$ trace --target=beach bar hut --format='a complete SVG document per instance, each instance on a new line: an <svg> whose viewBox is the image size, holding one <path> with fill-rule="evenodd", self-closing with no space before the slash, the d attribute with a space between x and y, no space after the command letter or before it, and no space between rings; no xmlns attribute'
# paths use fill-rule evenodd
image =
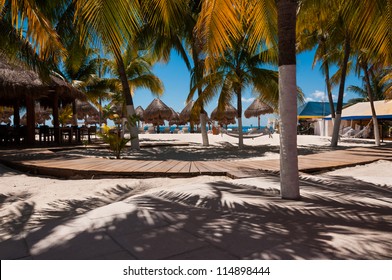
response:
<svg viewBox="0 0 392 280"><path fill-rule="evenodd" d="M270 114L274 112L273 108L270 107L270 106L263 102L258 99L255 99L252 103L244 112L244 114L246 118L257 117L258 119L258 129L260 129L260 116L266 114Z"/></svg>
<svg viewBox="0 0 392 280"><path fill-rule="evenodd" d="M43 81L36 72L27 69L20 64L16 63L11 63L4 57L0 55L0 106L12 106L14 110L14 115L13 122L15 131L19 130L20 126L20 118L19 111L21 107L26 107L26 129L20 135L25 139L27 144L35 144L35 103L38 102L44 107L51 107L53 116L54 128L58 130L59 126L58 117L58 111L60 104L72 104L77 98L83 100L87 97L82 93L58 76L51 75L47 80ZM59 141L59 136L57 132L55 135L56 141Z"/></svg>
<svg viewBox="0 0 392 280"><path fill-rule="evenodd" d="M342 110L341 120L341 131L343 131L347 128L352 128L356 131L359 131L363 126L367 126L372 118L372 114L371 109L370 102L360 102L347 107ZM385 123L385 129L382 129L387 131L387 137L391 137L392 111L392 100L381 100L377 101L374 101L374 105L377 116L377 118L381 123ZM331 121L331 117L330 115L324 118L327 123L326 127L328 136L332 135L333 126Z"/></svg>
<svg viewBox="0 0 392 280"><path fill-rule="evenodd" d="M327 116L331 114L329 102L320 102L310 101L298 107L298 121L300 125L299 128L299 133L304 134L311 134L325 136L325 130L327 126L324 119ZM334 104L335 111L338 103L334 103Z"/></svg>

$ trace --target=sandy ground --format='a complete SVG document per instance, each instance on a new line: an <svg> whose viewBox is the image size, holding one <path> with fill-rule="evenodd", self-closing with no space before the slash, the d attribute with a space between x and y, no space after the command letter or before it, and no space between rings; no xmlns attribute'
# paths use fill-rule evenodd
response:
<svg viewBox="0 0 392 280"><path fill-rule="evenodd" d="M108 179L86 180L62 180L51 178L30 176L0 165L0 217L2 221L0 229L0 242L28 235L29 230L35 230L43 226L47 213L60 212L57 218L62 218L66 215L76 217L118 202L131 201L146 197L171 198L171 203L185 206L189 204L189 197L197 196L199 201L192 202L192 207L209 208L205 198L214 197L211 186L218 185L222 187L226 184L248 189L260 189L265 196L262 201L267 204L276 203L281 207L279 200L279 181L271 178L261 178L234 180L224 177L199 176L194 178ZM308 199L321 195L329 187L329 195L356 202L355 206L382 207L389 210L392 205L392 161L379 161L366 165L342 169L311 176L301 177L301 184L305 186L303 190L303 196ZM209 135L210 147L201 147L201 136L197 134L181 134L175 135L153 134L140 136L141 142L148 143L163 142L188 142L191 146L167 147L152 147L143 149L139 152L129 151L123 154L124 158L152 158L192 160L238 160L279 158L279 138L277 134L272 139L267 136L244 140L246 148L239 152L236 146L237 139L224 135ZM298 136L298 154L316 153L329 150L329 138L315 136ZM224 197L220 198L221 204L235 212L230 205L260 203L250 196L241 197L232 192L226 192ZM379 247L367 249L380 252L373 258L392 257L391 241ZM373 146L373 142L364 140L350 141L340 142L340 149L356 146ZM350 258L349 246L350 240L338 239L343 244L341 258ZM97 151L88 148L86 156L111 156L103 150ZM271 254L247 256L251 258L279 258L280 256ZM369 233L369 239L377 239L380 233ZM312 211L304 203L300 211ZM390 229L391 223L390 216L384 217ZM310 255L310 258L325 258L325 256ZM358 258L362 252L360 251L352 257ZM179 194L176 199L172 199L175 193ZM63 153L75 153L75 151L66 151ZM354 193L358 190L358 196ZM287 207L291 207L289 202Z"/></svg>

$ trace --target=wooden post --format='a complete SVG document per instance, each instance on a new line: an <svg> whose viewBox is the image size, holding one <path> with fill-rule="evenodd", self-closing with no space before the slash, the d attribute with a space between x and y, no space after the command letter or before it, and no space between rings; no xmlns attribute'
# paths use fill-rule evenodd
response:
<svg viewBox="0 0 392 280"><path fill-rule="evenodd" d="M59 101L58 94L56 91L53 95L53 118L54 134L54 138L56 143L60 143L60 139L59 120Z"/></svg>
<svg viewBox="0 0 392 280"><path fill-rule="evenodd" d="M13 106L14 112L14 121L13 119L14 127L16 128L20 126L20 116L19 112L20 106L18 98L17 101L16 99Z"/></svg>
<svg viewBox="0 0 392 280"><path fill-rule="evenodd" d="M35 142L35 102L32 96L28 94L26 94L26 108L27 124L27 128L26 143L29 145L33 145Z"/></svg>
<svg viewBox="0 0 392 280"><path fill-rule="evenodd" d="M15 141L18 145L20 142L20 138L23 137L27 137L24 135L22 135L20 127L20 123L19 104L19 99L16 99L14 102L13 106L14 112L14 117L13 121L14 127L14 131L16 131Z"/></svg>
<svg viewBox="0 0 392 280"><path fill-rule="evenodd" d="M76 99L72 101L72 115L73 113L72 117L73 117L72 125L77 127L78 123L77 125L77 112L76 103Z"/></svg>

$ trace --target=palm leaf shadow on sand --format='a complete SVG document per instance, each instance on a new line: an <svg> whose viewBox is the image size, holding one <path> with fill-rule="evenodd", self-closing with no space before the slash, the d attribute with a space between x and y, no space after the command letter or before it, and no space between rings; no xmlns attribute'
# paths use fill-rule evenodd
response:
<svg viewBox="0 0 392 280"><path fill-rule="evenodd" d="M124 150L122 157L124 159L162 160L198 161L227 160L233 160L253 158L257 155L262 157L268 154L274 154L279 155L279 147L270 145L260 145L256 146L246 145L243 149L239 150L237 146L223 141L218 143L219 146L204 147L199 145L179 148L174 146L162 146L143 148L139 151L131 150ZM111 152L104 149L97 149L89 148L87 149L69 149L62 151L57 151L57 155L78 156L112 157ZM298 151L299 155L304 155L330 151L330 147L313 145L310 149L308 146L304 147L299 146ZM345 149L348 147L342 147L339 149Z"/></svg>
<svg viewBox="0 0 392 280"><path fill-rule="evenodd" d="M338 183L326 183L316 178L302 178L303 200L294 202L280 200L278 190L246 184L238 184L234 182L216 182L202 185L201 191L184 186L178 191L159 189L154 192L137 192L126 186L120 186L87 200L78 200L58 201L40 213L41 218L36 225L39 229L33 233L27 233L27 238L33 248L41 240L49 240L58 227L82 218L92 210L117 205L114 201L135 207L121 215L106 217L97 228L93 221L86 230L69 235L34 255L34 258L53 259L129 258L144 259L203 259L207 258L240 259L254 258L275 259L379 259L392 257L392 243L388 235L392 231L390 207L384 200L391 198L391 194L376 185L349 178ZM279 181L278 176L266 176L262 180ZM367 202L359 199L367 195L373 199ZM105 247L110 240L116 241L111 246ZM99 247L108 249L97 253Z"/></svg>

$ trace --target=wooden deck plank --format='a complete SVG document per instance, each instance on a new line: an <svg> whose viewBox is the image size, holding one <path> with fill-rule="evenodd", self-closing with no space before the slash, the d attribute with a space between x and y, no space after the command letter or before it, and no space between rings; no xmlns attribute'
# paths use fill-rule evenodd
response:
<svg viewBox="0 0 392 280"><path fill-rule="evenodd" d="M161 173L166 173L177 165L180 161L174 160L166 160L168 161L163 161L158 165L152 168L151 170L152 172Z"/></svg>
<svg viewBox="0 0 392 280"><path fill-rule="evenodd" d="M154 166L158 165L164 161L149 161L148 164L142 166L136 169L135 168L135 172L150 172L149 170L153 168Z"/></svg>
<svg viewBox="0 0 392 280"><path fill-rule="evenodd" d="M127 170L129 172L133 172L137 170L145 165L149 164L149 161L137 160L138 161L134 163L136 164L132 164L132 166L129 166Z"/></svg>
<svg viewBox="0 0 392 280"><path fill-rule="evenodd" d="M101 158L88 157L84 158L61 156L50 158L39 156L39 150L36 150L33 157L19 151L14 153L7 151L0 151L0 157L2 161L7 161L28 168L34 169L39 171L48 170L47 174L51 174L55 176L57 171L65 176L72 176L72 171L76 174L81 174L87 177L90 172L92 176L97 172L132 175L133 172L138 176L157 174L160 176L194 176L198 174L225 175L244 178L263 173L260 171L273 171L279 172L280 162L278 159L245 161L188 161L166 160L147 161L141 160L116 160ZM370 148L360 147L343 150L337 150L325 152L317 154L303 155L298 157L299 165L299 171L304 172L313 172L317 170L325 170L347 166L353 166L383 159L392 159L392 148L378 147ZM46 149L41 152L45 153Z"/></svg>
<svg viewBox="0 0 392 280"><path fill-rule="evenodd" d="M189 171L191 173L200 173L200 171L198 167L195 162L191 162L190 168Z"/></svg>
<svg viewBox="0 0 392 280"><path fill-rule="evenodd" d="M177 173L183 173L185 172L181 170L188 169L189 171L189 166L190 162L188 161L180 161L179 163L169 170L168 171L167 173L172 173L170 174Z"/></svg>
<svg viewBox="0 0 392 280"><path fill-rule="evenodd" d="M192 163L196 166L200 173L209 173L212 171L204 165L203 162L199 161L196 161Z"/></svg>
<svg viewBox="0 0 392 280"><path fill-rule="evenodd" d="M131 171L134 165L139 163L139 161L122 160L117 162L116 160L113 160L110 165L109 165L104 169L114 168L116 169L112 171L128 173L133 171Z"/></svg>

